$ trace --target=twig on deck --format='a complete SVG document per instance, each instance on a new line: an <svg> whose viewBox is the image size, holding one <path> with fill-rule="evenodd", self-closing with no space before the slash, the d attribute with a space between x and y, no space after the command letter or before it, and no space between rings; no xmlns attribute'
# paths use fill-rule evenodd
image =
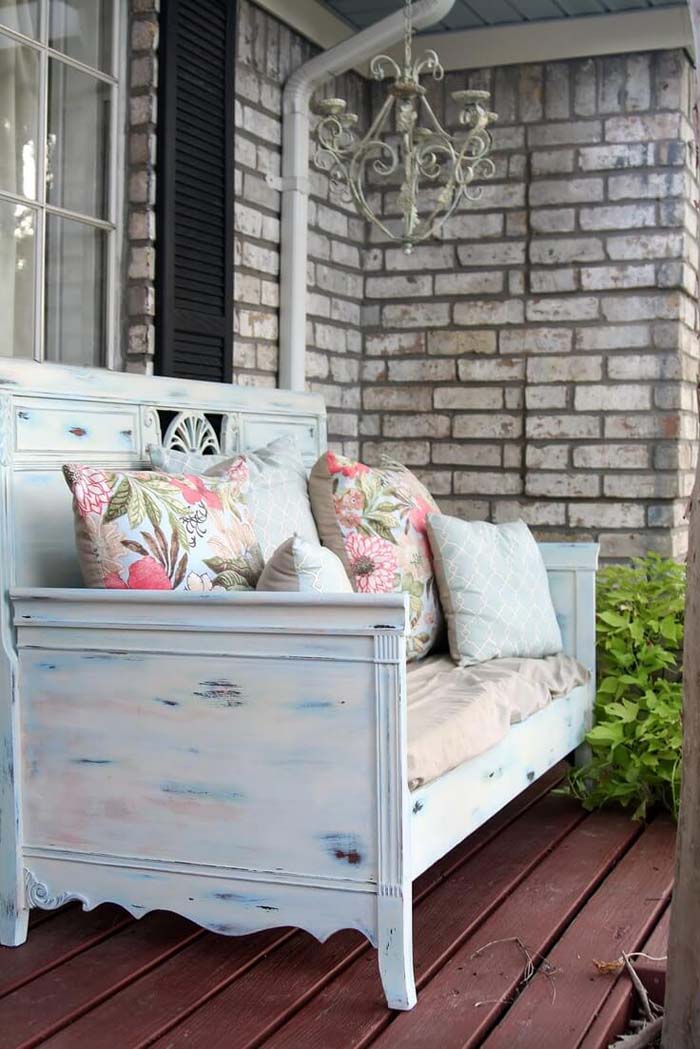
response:
<svg viewBox="0 0 700 1049"><path fill-rule="evenodd" d="M506 996L501 999L479 1001L474 1003L475 1008L489 1004L511 1004L524 987L529 983L538 971L552 981L552 1001L556 1001L556 986L552 977L559 971L539 952L532 952L518 937L514 936L491 941L478 949L471 955L471 959L475 959L491 947L504 943L515 943L521 952L526 962L522 977L512 995ZM541 964L538 970L535 965L535 958L541 959Z"/></svg>

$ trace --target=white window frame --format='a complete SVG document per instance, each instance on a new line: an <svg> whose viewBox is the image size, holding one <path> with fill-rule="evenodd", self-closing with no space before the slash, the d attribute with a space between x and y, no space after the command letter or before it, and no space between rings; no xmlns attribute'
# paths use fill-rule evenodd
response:
<svg viewBox="0 0 700 1049"><path fill-rule="evenodd" d="M35 216L34 272L34 361L44 361L45 355L46 215L54 215L78 221L92 228L107 231L104 299L105 305L105 342L101 360L92 366L113 369L120 367L122 356L120 341L121 273L124 232L124 203L127 73L127 0L114 0L112 32L112 74L92 67L49 46L49 0L41 0L39 7L39 26L38 39L34 39L0 22L0 33L39 53L39 100L37 156L37 194L34 200L0 188L0 199L29 208ZM110 129L110 144L111 154L107 167L107 219L98 219L47 203L46 166L48 119L48 76L50 59L56 59L111 86Z"/></svg>

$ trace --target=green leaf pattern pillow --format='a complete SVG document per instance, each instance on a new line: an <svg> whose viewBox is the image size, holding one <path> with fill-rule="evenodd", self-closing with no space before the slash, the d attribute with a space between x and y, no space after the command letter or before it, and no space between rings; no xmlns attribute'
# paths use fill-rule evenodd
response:
<svg viewBox="0 0 700 1049"><path fill-rule="evenodd" d="M438 507L426 489L410 471L397 464L379 468L371 468L359 462L328 452L321 457L312 471L309 481L312 508L323 543L339 556L356 591L366 593L404 592L409 595L409 630L407 638L407 659L416 659L427 655L440 634L442 619L425 524L427 513L439 513Z"/></svg>
<svg viewBox="0 0 700 1049"><path fill-rule="evenodd" d="M242 460L236 471L224 481L185 475L178 477L149 472L110 471L77 464L65 465L64 475L73 495L77 547L84 578L89 587L115 589L185 590L198 591L253 589L262 570L262 558L245 498L248 481L247 465Z"/></svg>

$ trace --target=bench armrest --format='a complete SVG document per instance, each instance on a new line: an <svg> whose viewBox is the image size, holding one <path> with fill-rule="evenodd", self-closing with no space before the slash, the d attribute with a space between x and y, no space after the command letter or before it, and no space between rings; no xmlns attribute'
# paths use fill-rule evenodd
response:
<svg viewBox="0 0 700 1049"><path fill-rule="evenodd" d="M589 669L595 681L595 618L596 614L595 597L595 574L598 566L599 546L595 543L540 543L539 547L547 570L551 595L561 630L565 652L575 657Z"/></svg>

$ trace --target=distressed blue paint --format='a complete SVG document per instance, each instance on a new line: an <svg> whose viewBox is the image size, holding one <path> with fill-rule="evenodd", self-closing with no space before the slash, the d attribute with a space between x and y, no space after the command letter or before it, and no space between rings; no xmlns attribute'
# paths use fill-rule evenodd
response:
<svg viewBox="0 0 700 1049"><path fill-rule="evenodd" d="M164 793L193 798L201 798L216 801L239 801L245 797L242 793L226 788L194 783L186 783L174 781L162 782L160 788Z"/></svg>
<svg viewBox="0 0 700 1049"><path fill-rule="evenodd" d="M72 759L71 763L79 765L93 765L100 766L111 765L115 763L111 759L83 758Z"/></svg>
<svg viewBox="0 0 700 1049"><path fill-rule="evenodd" d="M167 698L158 697L154 697L154 702L161 704L168 707L179 707L180 705L179 701Z"/></svg>
<svg viewBox="0 0 700 1049"><path fill-rule="evenodd" d="M305 710L312 711L326 710L335 708L337 704L333 701L313 700L306 701L303 701L294 705L294 709L305 711Z"/></svg>

